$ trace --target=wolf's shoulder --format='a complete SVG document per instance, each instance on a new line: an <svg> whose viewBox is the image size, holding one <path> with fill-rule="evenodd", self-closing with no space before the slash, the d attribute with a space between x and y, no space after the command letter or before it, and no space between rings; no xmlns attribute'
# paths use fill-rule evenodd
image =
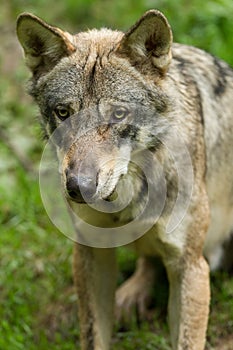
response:
<svg viewBox="0 0 233 350"><path fill-rule="evenodd" d="M210 53L202 49L192 46L182 44L178 43L174 43L172 46L172 51L173 61L179 69L183 70L191 67L196 71L207 71L211 72L215 74L224 75L228 76L233 79L233 70L231 66L226 62Z"/></svg>

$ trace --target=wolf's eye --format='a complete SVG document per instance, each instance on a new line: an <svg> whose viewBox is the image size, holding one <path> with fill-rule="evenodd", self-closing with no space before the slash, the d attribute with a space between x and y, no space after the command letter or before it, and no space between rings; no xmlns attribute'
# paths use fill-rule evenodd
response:
<svg viewBox="0 0 233 350"><path fill-rule="evenodd" d="M61 120L63 120L67 119L70 115L70 110L66 107L62 106L58 106L54 111L55 115Z"/></svg>
<svg viewBox="0 0 233 350"><path fill-rule="evenodd" d="M123 119L129 114L129 110L127 108L123 107L116 107L112 113L112 119L116 121L116 120L119 121Z"/></svg>

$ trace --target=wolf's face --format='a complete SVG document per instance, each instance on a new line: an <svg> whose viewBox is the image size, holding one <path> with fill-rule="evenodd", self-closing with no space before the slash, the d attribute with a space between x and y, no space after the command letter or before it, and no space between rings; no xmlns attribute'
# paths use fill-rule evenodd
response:
<svg viewBox="0 0 233 350"><path fill-rule="evenodd" d="M160 152L163 140L169 128L169 114L170 104L168 96L163 92L163 78L170 60L171 31L164 17L159 12L157 16L148 14L125 35L108 30L92 31L72 36L48 25L31 15L24 15L18 28L18 35L25 50L27 61L34 75L31 81L31 93L40 107L43 127L49 138L55 131L57 149L66 195L74 201L80 203L101 200L114 200L120 187L122 196L130 190L137 192L142 191L144 185L143 174L137 166L137 159L149 166L145 151Z"/></svg>

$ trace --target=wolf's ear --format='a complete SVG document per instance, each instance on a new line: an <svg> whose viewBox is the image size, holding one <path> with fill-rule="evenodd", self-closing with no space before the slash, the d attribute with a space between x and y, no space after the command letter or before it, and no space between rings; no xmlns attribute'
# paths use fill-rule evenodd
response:
<svg viewBox="0 0 233 350"><path fill-rule="evenodd" d="M55 66L62 57L71 55L76 49L72 41L72 36L58 28L50 26L39 18L29 13L22 13L17 20L17 32L18 38L24 50L27 65L32 70L33 74L39 74L47 72Z"/></svg>
<svg viewBox="0 0 233 350"><path fill-rule="evenodd" d="M171 60L172 31L168 22L164 15L160 12L156 10L150 10L143 15L140 19L123 37L118 48L118 52L129 58L131 63L135 66L143 69L143 66L150 61L161 73L165 73Z"/></svg>

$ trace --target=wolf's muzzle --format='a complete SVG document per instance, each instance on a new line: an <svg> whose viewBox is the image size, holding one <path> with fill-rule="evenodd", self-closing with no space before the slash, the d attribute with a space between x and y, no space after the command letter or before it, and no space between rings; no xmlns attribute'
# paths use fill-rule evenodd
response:
<svg viewBox="0 0 233 350"><path fill-rule="evenodd" d="M66 191L70 198L76 202L81 203L91 202L96 192L96 183L93 178L90 178L81 174L77 175L73 173L67 173L66 178Z"/></svg>

